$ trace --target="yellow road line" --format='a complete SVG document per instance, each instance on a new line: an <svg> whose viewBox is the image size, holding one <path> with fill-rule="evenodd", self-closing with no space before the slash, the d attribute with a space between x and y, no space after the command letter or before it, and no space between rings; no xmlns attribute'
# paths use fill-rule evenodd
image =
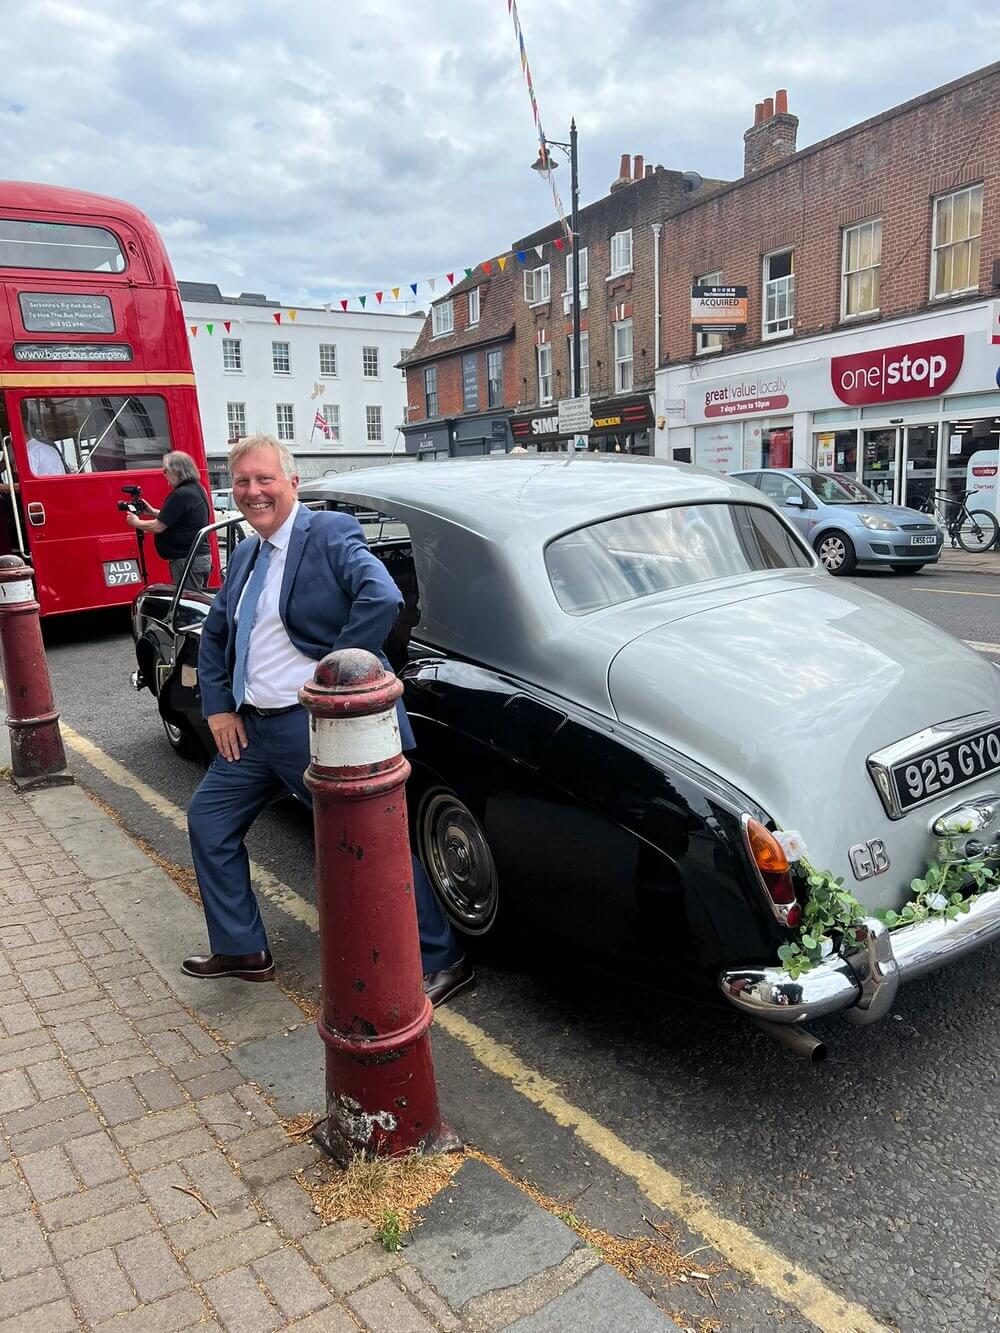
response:
<svg viewBox="0 0 1000 1333"><path fill-rule="evenodd" d="M992 654L1000 654L1000 643L994 643L964 640L963 641L966 645L983 653Z"/></svg>
<svg viewBox="0 0 1000 1333"><path fill-rule="evenodd" d="M798 1311L823 1333L885 1333L885 1328L864 1307L840 1297L818 1277L781 1254L747 1228L720 1216L706 1199L645 1153L632 1148L612 1131L563 1097L555 1083L523 1063L512 1051L455 1010L438 1009L434 1021L451 1036L463 1043L481 1065L510 1083L517 1092L546 1113L621 1174L632 1180L655 1206L669 1210L704 1237L735 1269L745 1273ZM187 831L184 812L66 724L60 724L65 744L117 785L133 793L179 829ZM318 914L315 907L256 863L250 863L256 893L318 934Z"/></svg>
<svg viewBox="0 0 1000 1333"><path fill-rule="evenodd" d="M965 590L935 589L911 584L907 588L912 591L930 595L952 595L995 598L1000 597L1000 593L990 592L981 592Z"/></svg>

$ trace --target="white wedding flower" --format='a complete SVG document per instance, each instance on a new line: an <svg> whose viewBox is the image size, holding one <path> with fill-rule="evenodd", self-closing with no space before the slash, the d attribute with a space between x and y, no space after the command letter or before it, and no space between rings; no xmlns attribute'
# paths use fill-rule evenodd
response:
<svg viewBox="0 0 1000 1333"><path fill-rule="evenodd" d="M775 832L774 837L781 847L790 863L799 861L807 853L803 838L797 831L791 830Z"/></svg>
<svg viewBox="0 0 1000 1333"><path fill-rule="evenodd" d="M945 909L949 903L949 899L944 895L940 893L936 893L929 896L926 900L927 906L931 909L936 911Z"/></svg>

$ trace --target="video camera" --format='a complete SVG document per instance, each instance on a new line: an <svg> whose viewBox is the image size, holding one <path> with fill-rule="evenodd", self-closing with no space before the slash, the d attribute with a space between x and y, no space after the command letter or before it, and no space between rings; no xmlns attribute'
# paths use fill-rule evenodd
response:
<svg viewBox="0 0 1000 1333"><path fill-rule="evenodd" d="M143 510L141 486L135 485L126 485L121 488L122 492L130 496L130 500L121 500L117 502L117 509L122 512L128 512L140 517Z"/></svg>

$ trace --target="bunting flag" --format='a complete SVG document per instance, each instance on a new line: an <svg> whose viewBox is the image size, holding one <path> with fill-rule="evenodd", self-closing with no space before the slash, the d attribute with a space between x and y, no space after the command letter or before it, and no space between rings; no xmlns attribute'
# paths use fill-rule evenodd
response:
<svg viewBox="0 0 1000 1333"><path fill-rule="evenodd" d="M509 262L514 257L522 268L535 256L541 263L554 252L561 254L571 249L571 237L557 236L551 240L535 245L528 250L521 249L506 252L472 266L463 267L464 280L475 280L477 276L490 277L497 273L504 273ZM380 308L387 299L398 303L404 288L401 284L323 303L321 309L329 315L338 304L343 313L351 313L352 309L366 310L368 302L373 299ZM216 324L221 324L227 335L231 333L234 324L266 323L268 318L280 327L284 318L293 323L297 322L298 307L285 310L261 312L260 318L239 317L235 319L205 321L201 320L188 326L192 337L196 336L200 326L212 338ZM438 283L446 283L449 290L454 286L460 270L457 269L410 282L408 286L413 298L418 298L422 288L427 298L436 294Z"/></svg>
<svg viewBox="0 0 1000 1333"><path fill-rule="evenodd" d="M517 8L516 0L509 0L508 7L518 45L522 72L524 76L534 122L538 136L541 158L548 161L549 148L542 124L527 54L523 31ZM556 213L566 238L571 234L563 205L556 185L554 172L550 170L547 174Z"/></svg>

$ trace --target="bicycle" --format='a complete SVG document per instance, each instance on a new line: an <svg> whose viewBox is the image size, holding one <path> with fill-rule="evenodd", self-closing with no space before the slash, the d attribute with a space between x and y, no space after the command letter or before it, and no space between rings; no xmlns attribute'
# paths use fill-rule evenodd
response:
<svg viewBox="0 0 1000 1333"><path fill-rule="evenodd" d="M967 503L969 496L978 493L971 490L964 491L960 500L946 490L933 489L932 496L925 499L921 506L922 512L931 514L935 520L948 534L953 548L961 547L964 551L978 553L990 549L996 542L1000 527L995 516L986 510L969 510Z"/></svg>

